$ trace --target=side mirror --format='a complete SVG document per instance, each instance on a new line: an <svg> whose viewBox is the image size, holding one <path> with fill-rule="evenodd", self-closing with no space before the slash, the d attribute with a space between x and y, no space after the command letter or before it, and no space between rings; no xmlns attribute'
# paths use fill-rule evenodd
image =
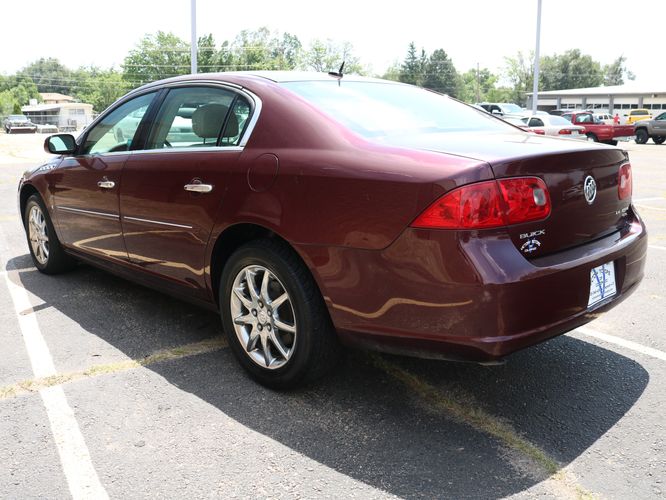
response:
<svg viewBox="0 0 666 500"><path fill-rule="evenodd" d="M77 145L74 137L70 134L56 134L48 137L45 141L44 148L47 153L54 154L73 154L76 150Z"/></svg>

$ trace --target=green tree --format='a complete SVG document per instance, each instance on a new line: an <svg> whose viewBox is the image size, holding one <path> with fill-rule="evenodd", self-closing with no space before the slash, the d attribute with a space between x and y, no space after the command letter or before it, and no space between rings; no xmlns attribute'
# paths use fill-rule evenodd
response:
<svg viewBox="0 0 666 500"><path fill-rule="evenodd" d="M450 95L457 98L460 92L460 78L454 64L443 49L436 49L427 59L424 72L422 85L426 88Z"/></svg>
<svg viewBox="0 0 666 500"><path fill-rule="evenodd" d="M407 54L401 68L399 79L402 82L417 85L422 85L425 78L425 68L424 61L425 51L422 49L420 58L419 56L414 42L410 42Z"/></svg>
<svg viewBox="0 0 666 500"><path fill-rule="evenodd" d="M480 68L477 72L477 68L473 68L462 74L460 80L460 91L458 97L466 102L477 102L490 101L489 96L496 89L495 87L498 79L497 75L493 74L488 68Z"/></svg>
<svg viewBox="0 0 666 500"><path fill-rule="evenodd" d="M315 39L311 43L308 49L303 52L299 66L303 69L320 72L337 71L344 60L345 65L343 72L346 74L365 74L366 72L360 62L359 58L353 55L353 46L348 42L343 42L339 43L330 39L324 40Z"/></svg>
<svg viewBox="0 0 666 500"><path fill-rule="evenodd" d="M141 84L179 75L188 74L190 70L190 45L172 33L159 32L146 35L125 57L123 65L123 79L132 86L137 86Z"/></svg>
<svg viewBox="0 0 666 500"><path fill-rule="evenodd" d="M17 78L23 77L29 79L35 83L39 92L55 92L68 94L74 82L72 72L55 58L42 58L31 63L19 71L16 75Z"/></svg>
<svg viewBox="0 0 666 500"><path fill-rule="evenodd" d="M541 59L540 63L541 67L540 72L540 90L559 90L577 88L595 87L601 85L604 81L604 75L600 63L594 60L591 56L582 54L579 49L571 49L560 55L546 56Z"/></svg>
<svg viewBox="0 0 666 500"><path fill-rule="evenodd" d="M629 80L635 80L635 75L627 69L625 64L626 60L625 56L621 55L610 64L603 66L604 80L604 85L608 86L617 85L621 85L625 83L625 77Z"/></svg>
<svg viewBox="0 0 666 500"><path fill-rule="evenodd" d="M534 55L532 52L527 56L519 51L515 57L505 57L505 65L503 73L504 78L511 84L511 92L508 99L498 102L512 102L522 106L526 105L526 92L531 92L533 83L533 65Z"/></svg>
<svg viewBox="0 0 666 500"><path fill-rule="evenodd" d="M87 68L83 67L73 72L76 78L77 84L73 89L72 95L80 101L92 104L95 111L101 112L132 88L123 77L121 73L113 69L103 70L96 67L92 66Z"/></svg>

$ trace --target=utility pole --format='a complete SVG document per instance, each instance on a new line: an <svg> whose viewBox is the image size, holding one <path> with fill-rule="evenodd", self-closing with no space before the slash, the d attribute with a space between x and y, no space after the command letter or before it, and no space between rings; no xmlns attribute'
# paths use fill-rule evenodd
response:
<svg viewBox="0 0 666 500"><path fill-rule="evenodd" d="M534 76L532 102L532 113L536 114L537 109L538 97L539 73L540 45L541 18L542 6L542 0L538 0L537 16L536 39L535 51L534 70Z"/></svg>
<svg viewBox="0 0 666 500"><path fill-rule="evenodd" d="M191 0L191 73L196 75L197 71L197 44L196 21L196 0Z"/></svg>

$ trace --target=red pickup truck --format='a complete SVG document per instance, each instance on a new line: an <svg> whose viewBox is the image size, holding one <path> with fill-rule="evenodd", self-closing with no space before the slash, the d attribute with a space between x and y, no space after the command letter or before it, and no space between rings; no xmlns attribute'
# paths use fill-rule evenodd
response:
<svg viewBox="0 0 666 500"><path fill-rule="evenodd" d="M585 126L586 134L589 140L596 142L601 142L613 145L617 145L618 141L629 141L635 139L635 133L632 125L607 125L602 122L595 120L594 115L590 112L578 112L574 111L565 113L561 116L575 125Z"/></svg>

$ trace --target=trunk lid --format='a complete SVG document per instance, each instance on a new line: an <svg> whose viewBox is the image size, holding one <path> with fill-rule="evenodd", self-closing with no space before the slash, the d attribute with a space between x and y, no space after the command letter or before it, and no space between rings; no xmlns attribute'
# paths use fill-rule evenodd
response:
<svg viewBox="0 0 666 500"><path fill-rule="evenodd" d="M605 236L622 228L629 211L630 199L618 200L618 174L620 166L628 161L626 154L618 148L567 139L558 139L528 134L499 134L474 137L466 134L440 134L436 137L417 137L411 146L458 155L485 161L490 165L496 178L531 176L540 177L548 187L552 209L550 216L544 220L509 226L508 233L516 246L526 258L538 257L586 243ZM584 184L588 177L593 178L597 193L591 203L586 200Z"/></svg>

